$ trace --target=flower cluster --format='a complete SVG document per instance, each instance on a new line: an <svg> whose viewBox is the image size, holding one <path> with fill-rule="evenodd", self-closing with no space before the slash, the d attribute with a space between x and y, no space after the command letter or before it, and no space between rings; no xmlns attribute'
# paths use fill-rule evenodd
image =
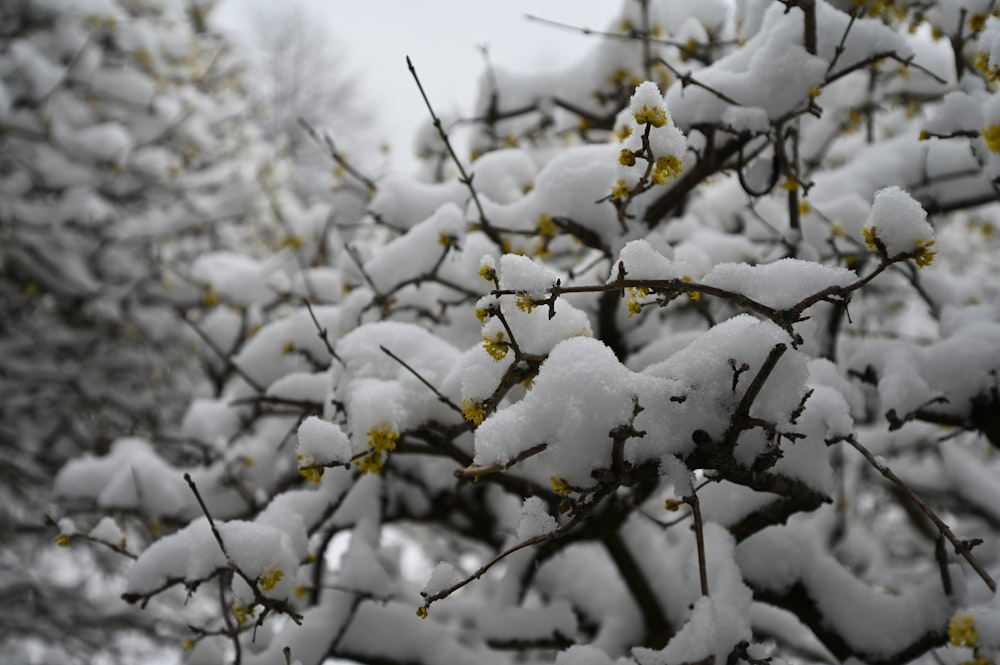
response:
<svg viewBox="0 0 1000 665"><path fill-rule="evenodd" d="M271 591L280 582L284 575L284 571L275 565L271 565L261 574L258 581L261 587L264 591Z"/></svg>
<svg viewBox="0 0 1000 665"><path fill-rule="evenodd" d="M370 473L380 475L385 463L382 453L395 450L400 435L393 426L383 423L372 428L367 432L369 452L358 459L356 464L363 475Z"/></svg>
<svg viewBox="0 0 1000 665"><path fill-rule="evenodd" d="M619 165L618 176L611 188L611 198L616 201L626 201L656 185L666 185L680 176L683 169L683 160L686 147L686 139L670 118L663 99L655 83L647 81L637 87L631 99L630 106L619 115L614 134L621 144L618 160Z"/></svg>
<svg viewBox="0 0 1000 665"><path fill-rule="evenodd" d="M488 354L497 362L502 361L506 356L510 347L509 343L505 340L505 336L503 332L499 332L494 335L484 337L482 345Z"/></svg>
<svg viewBox="0 0 1000 665"><path fill-rule="evenodd" d="M627 307L627 315L629 318L636 314L640 313L642 309L641 299L647 297L651 291L647 288L643 287L634 288L630 287L628 290L629 296L626 303Z"/></svg>
<svg viewBox="0 0 1000 665"><path fill-rule="evenodd" d="M301 476L310 482L316 483L320 482L324 472L324 467L317 466L317 462L313 457L305 455L299 454L296 456L298 465L299 472Z"/></svg>
<svg viewBox="0 0 1000 665"><path fill-rule="evenodd" d="M466 399L462 401L462 413L466 420L477 425L481 424L485 417L485 405L478 400Z"/></svg>

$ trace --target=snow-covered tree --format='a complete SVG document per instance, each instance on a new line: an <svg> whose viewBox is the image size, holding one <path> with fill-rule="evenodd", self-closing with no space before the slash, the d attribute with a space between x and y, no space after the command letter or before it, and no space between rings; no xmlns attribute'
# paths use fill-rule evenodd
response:
<svg viewBox="0 0 1000 665"><path fill-rule="evenodd" d="M451 156L457 175L432 184L397 175L378 180L364 231L345 244L330 233L283 283L233 279L233 255L201 257L203 279L212 292L231 294L204 334L228 355L217 393L192 401L180 434L206 451L205 460L172 461L151 441L133 437L65 465L55 481L66 507L58 538L69 544L107 512L164 525L154 543L136 543L123 597L177 630L190 662L319 663L330 657L365 663L696 663L859 662L994 663L1000 648L998 462L1000 398L1000 281L996 264L1000 157L1000 14L989 0L826 2L822 0L626 0L618 17L572 69L521 74L492 67L482 79L468 157L458 154L427 100L438 135L426 152ZM104 519L97 540L114 541L116 523ZM248 329L240 311L259 311L263 325Z"/></svg>
<svg viewBox="0 0 1000 665"><path fill-rule="evenodd" d="M198 444L170 437L193 394L204 390L203 361L210 380L223 383L229 370L188 326L211 325L214 305L229 295L211 288L204 273L206 257L229 262L232 279L265 279L257 256L271 256L280 243L300 247L296 229L305 212L285 190L286 167L260 139L260 129L245 121L247 105L229 46L206 26L207 2L87 0L67 2L26 0L0 6L0 297L0 438L3 452L3 567L0 641L6 654L47 644L66 650L49 658L87 660L90 653L129 647L106 638L109 630L141 629L154 636L153 623L122 610L117 587L104 581L109 561L38 545L38 536L53 544L44 523L51 480L65 462L87 452L104 454L119 437L140 433L158 443L162 457L176 463L205 458ZM128 533L106 523L94 534L126 553ZM287 251L271 262L296 266ZM140 501L144 491L133 485L124 490Z"/></svg>

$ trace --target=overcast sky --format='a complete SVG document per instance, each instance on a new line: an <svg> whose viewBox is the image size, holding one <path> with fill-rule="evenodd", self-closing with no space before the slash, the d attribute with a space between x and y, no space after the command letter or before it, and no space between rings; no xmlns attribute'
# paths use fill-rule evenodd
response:
<svg viewBox="0 0 1000 665"><path fill-rule="evenodd" d="M268 7L271 1L301 5L310 15L329 26L331 38L345 47L347 66L357 73L368 105L376 109L377 137L392 145L393 166L402 170L413 167L413 132L428 115L404 61L409 54L438 113L451 111L469 114L483 63L477 45L488 45L494 65L520 70L549 69L574 62L595 38L525 20L526 13L580 26L603 29L620 4L609 0L373 0L223 0L217 11L218 21L244 35L247 19L255 6Z"/></svg>

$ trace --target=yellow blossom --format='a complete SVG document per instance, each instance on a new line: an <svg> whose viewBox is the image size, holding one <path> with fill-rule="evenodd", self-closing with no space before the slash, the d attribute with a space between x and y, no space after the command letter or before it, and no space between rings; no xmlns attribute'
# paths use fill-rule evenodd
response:
<svg viewBox="0 0 1000 665"><path fill-rule="evenodd" d="M55 538L56 544L61 547L67 547L70 543L70 536L65 534L58 534Z"/></svg>
<svg viewBox="0 0 1000 665"><path fill-rule="evenodd" d="M919 269L931 264L937 252L928 249L935 244L935 240L918 239L915 244L914 257L914 261Z"/></svg>
<svg viewBox="0 0 1000 665"><path fill-rule="evenodd" d="M630 190L626 182L622 179L617 179L611 189L611 197L616 200L626 198L630 195Z"/></svg>
<svg viewBox="0 0 1000 665"><path fill-rule="evenodd" d="M638 124L649 124L657 128L662 127L666 124L668 119L665 108L658 106L654 106L651 108L644 104L641 110L634 114L635 119Z"/></svg>
<svg viewBox="0 0 1000 665"><path fill-rule="evenodd" d="M815 84L810 87L808 94L811 99L817 98L822 92L822 88L819 84Z"/></svg>
<svg viewBox="0 0 1000 665"><path fill-rule="evenodd" d="M182 648L185 651L190 651L195 645L195 640L191 638L186 638L183 643Z"/></svg>
<svg viewBox="0 0 1000 665"><path fill-rule="evenodd" d="M482 346L491 357L498 363L505 358L509 348L509 344L505 340L503 332L499 332L492 337L484 337Z"/></svg>
<svg viewBox="0 0 1000 665"><path fill-rule="evenodd" d="M278 566L270 565L259 578L259 584L264 591L271 591L284 576L284 571L277 567Z"/></svg>
<svg viewBox="0 0 1000 665"><path fill-rule="evenodd" d="M616 86L622 85L631 78L631 74L627 69L619 67L614 70L608 78L609 83Z"/></svg>
<svg viewBox="0 0 1000 665"><path fill-rule="evenodd" d="M571 494L573 491L568 482L563 478L555 476L551 476L549 480L552 486L553 490L557 495L564 496Z"/></svg>
<svg viewBox="0 0 1000 665"><path fill-rule="evenodd" d="M642 305L637 300L629 299L626 304L627 304L627 317L630 318L634 315L641 313Z"/></svg>
<svg viewBox="0 0 1000 665"><path fill-rule="evenodd" d="M422 606L416 609L416 615L422 619L426 619L428 615L428 611L426 607Z"/></svg>
<svg viewBox="0 0 1000 665"><path fill-rule="evenodd" d="M844 237L846 234L844 227L839 223L833 223L831 226L831 232L834 236L839 237Z"/></svg>
<svg viewBox="0 0 1000 665"><path fill-rule="evenodd" d="M1000 153L1000 124L995 123L988 126L982 130L982 136L986 143L988 148L993 152Z"/></svg>
<svg viewBox="0 0 1000 665"><path fill-rule="evenodd" d="M447 247L451 246L455 239L453 236L442 232L443 233L439 233L438 240L438 244Z"/></svg>
<svg viewBox="0 0 1000 665"><path fill-rule="evenodd" d="M234 602L231 607L234 617L241 626L246 624L248 620L255 617L255 612L254 608L247 608L238 603Z"/></svg>
<svg viewBox="0 0 1000 665"><path fill-rule="evenodd" d="M293 593L295 597L299 599L303 598L309 589L309 587L302 585L296 585L293 589Z"/></svg>
<svg viewBox="0 0 1000 665"><path fill-rule="evenodd" d="M986 14L979 13L971 15L968 19L968 26L972 32L981 32L985 27L987 18Z"/></svg>
<svg viewBox="0 0 1000 665"><path fill-rule="evenodd" d="M799 204L798 208L800 216L806 216L811 210L811 206L807 199L802 199Z"/></svg>
<svg viewBox="0 0 1000 665"><path fill-rule="evenodd" d="M796 179L787 177L779 184L781 188L787 191L796 191L798 188L798 183Z"/></svg>
<svg viewBox="0 0 1000 665"><path fill-rule="evenodd" d="M925 129L921 129L918 135L918 141L927 141L930 137L930 133Z"/></svg>
<svg viewBox="0 0 1000 665"><path fill-rule="evenodd" d="M877 236L876 231L877 231L876 227L864 227L862 232L867 248L874 251L877 248L876 241Z"/></svg>
<svg viewBox="0 0 1000 665"><path fill-rule="evenodd" d="M614 134L618 141L622 142L626 139L631 136L632 132L632 126L625 126L615 130Z"/></svg>
<svg viewBox="0 0 1000 665"><path fill-rule="evenodd" d="M282 350L282 355L289 355L295 351L295 346L292 341L288 341L283 345Z"/></svg>
<svg viewBox="0 0 1000 665"><path fill-rule="evenodd" d="M978 635L976 630L974 617L968 614L961 614L953 617L949 624L948 632L951 645L958 647L976 647L978 640Z"/></svg>
<svg viewBox="0 0 1000 665"><path fill-rule="evenodd" d="M373 451L357 460L357 465L363 476L369 473L376 475L380 475L385 463L379 451Z"/></svg>
<svg viewBox="0 0 1000 665"><path fill-rule="evenodd" d="M496 274L495 270L493 266L487 264L483 264L479 269L478 274L484 279L488 281L494 281L496 278Z"/></svg>
<svg viewBox="0 0 1000 665"><path fill-rule="evenodd" d="M220 302L220 297L217 292L210 288L206 292L203 297L201 302L202 306L208 308L212 307L216 305Z"/></svg>
<svg viewBox="0 0 1000 665"><path fill-rule="evenodd" d="M390 425L383 423L371 428L367 433L368 439L368 446L376 451L395 451L399 436L399 433Z"/></svg>
<svg viewBox="0 0 1000 665"><path fill-rule="evenodd" d="M622 149L620 155L618 159L619 163L625 166L634 166L636 162L636 158L634 153L627 149Z"/></svg>
<svg viewBox="0 0 1000 665"><path fill-rule="evenodd" d="M691 290L687 292L689 296L692 301L696 301L700 299L700 291ZM685 275L681 277L682 282L691 283L694 281L689 275Z"/></svg>
<svg viewBox="0 0 1000 665"><path fill-rule="evenodd" d="M667 184L670 179L678 178L683 168L683 163L679 158L673 155L666 155L658 158L656 162L652 175L652 180L657 184Z"/></svg>
<svg viewBox="0 0 1000 665"><path fill-rule="evenodd" d="M486 308L478 307L475 310L475 314L476 318L481 322L479 323L485 323L488 312Z"/></svg>
<svg viewBox="0 0 1000 665"><path fill-rule="evenodd" d="M525 293L517 293L515 302L517 309L528 314L536 307L536 304L529 294Z"/></svg>
<svg viewBox="0 0 1000 665"><path fill-rule="evenodd" d="M311 483L319 483L324 473L324 468L315 466L316 462L312 457L300 455L297 455L298 466L300 475Z"/></svg>
<svg viewBox="0 0 1000 665"><path fill-rule="evenodd" d="M554 237L558 230L558 228L548 213L541 213L539 216L536 227L537 234L544 237Z"/></svg>
<svg viewBox="0 0 1000 665"><path fill-rule="evenodd" d="M462 402L462 412L465 419L477 425L481 424L485 417L485 407L483 403L477 400L465 399Z"/></svg>
<svg viewBox="0 0 1000 665"><path fill-rule="evenodd" d="M671 512L675 512L679 510L682 504L682 502L676 499L667 499L664 506L665 510Z"/></svg>

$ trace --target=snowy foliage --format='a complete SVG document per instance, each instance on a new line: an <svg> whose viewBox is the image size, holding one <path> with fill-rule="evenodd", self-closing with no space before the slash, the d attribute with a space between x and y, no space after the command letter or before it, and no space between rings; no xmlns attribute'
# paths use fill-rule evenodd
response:
<svg viewBox="0 0 1000 665"><path fill-rule="evenodd" d="M495 65L483 75L465 160L446 131L421 139L429 164L421 179L397 175L377 181L367 212L348 240L309 210L283 218L293 243L275 258L230 247L199 251L190 271L214 295L197 328L222 358L176 425L201 456L177 457L151 433L120 438L107 450L76 456L56 476L58 543L82 551L86 539L135 557L121 597L157 618L191 662L320 664L328 657L363 663L751 664L791 662L995 663L1000 649L1000 608L994 579L1000 570L1000 461L1000 272L997 268L1000 176L1000 14L989 1L624 0L620 14L569 71L514 73ZM99 126L104 160L129 152L128 140ZM53 66L42 63L33 74L40 89Z"/></svg>

